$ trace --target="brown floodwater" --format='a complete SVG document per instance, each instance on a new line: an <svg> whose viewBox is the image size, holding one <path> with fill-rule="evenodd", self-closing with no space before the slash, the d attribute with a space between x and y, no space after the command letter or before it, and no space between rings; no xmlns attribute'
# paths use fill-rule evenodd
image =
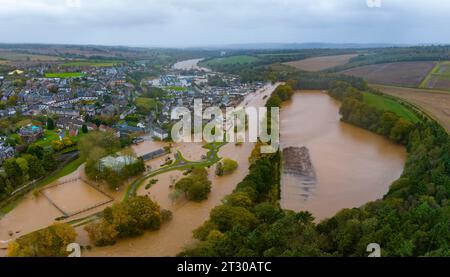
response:
<svg viewBox="0 0 450 277"><path fill-rule="evenodd" d="M244 143L240 146L230 143L222 147L219 152L219 157L230 158L238 162L240 168L230 175L218 177L214 174L215 167L208 168L209 178L212 183L212 189L208 199L199 203L191 202L181 199L174 201L169 198L171 187L176 181L183 177L181 172L177 171L169 172L153 177L159 181L148 189L143 186L138 190L138 195L147 195L159 204L162 208L171 210L173 214L173 219L162 226L160 230L152 232L147 232L142 236L135 238L120 240L115 245L106 247L95 247L88 251L83 251L83 256L174 256L186 246L193 244L192 231L208 219L210 210L221 203L222 199L233 191L236 186L248 173L248 159L254 147L254 143ZM197 143L174 144L174 148L180 150L185 158L192 160L199 160L207 152ZM247 95L242 104L256 107L263 106L267 97L278 84L264 87L258 92ZM81 228L76 228L79 235L78 240L82 245L91 245L85 231ZM159 146L147 141L139 145L139 151L145 152Z"/></svg>
<svg viewBox="0 0 450 277"><path fill-rule="evenodd" d="M81 179L74 179L64 183L49 187L43 190L41 192L61 210L70 215L89 209L108 202L112 199L107 196L86 183Z"/></svg>
<svg viewBox="0 0 450 277"><path fill-rule="evenodd" d="M330 217L343 208L349 208L358 207L370 201L381 198L388 190L391 183L401 175L406 157L406 151L404 147L395 144L382 137L375 134L340 121L339 108L339 103L325 93L316 91L304 91L295 93L292 100L283 105L281 112L281 122L280 126L282 147L295 146L305 146L309 149L310 155L317 177L317 185L304 187L293 176L283 174L281 190L281 208L297 211L307 210L313 214L317 220Z"/></svg>

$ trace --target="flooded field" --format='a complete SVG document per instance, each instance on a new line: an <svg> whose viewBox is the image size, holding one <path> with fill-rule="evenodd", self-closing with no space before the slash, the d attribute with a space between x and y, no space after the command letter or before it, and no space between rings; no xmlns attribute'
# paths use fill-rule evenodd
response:
<svg viewBox="0 0 450 277"><path fill-rule="evenodd" d="M401 175L406 157L406 152L403 146L394 144L382 137L365 130L340 122L339 103L323 92L304 91L295 93L292 100L284 105L281 111L281 141L282 147L295 146L299 147L307 146L317 177L317 185L305 187L292 176L284 175L282 182L281 204L283 208L297 211L308 210L315 216L316 220L330 217L343 208L357 207L367 202L380 198L388 191L389 185Z"/></svg>
<svg viewBox="0 0 450 277"><path fill-rule="evenodd" d="M66 215L73 215L78 213L100 205L105 204L112 200L112 199L88 184L80 178L77 178L69 181L49 187L41 191L42 194L61 211Z"/></svg>

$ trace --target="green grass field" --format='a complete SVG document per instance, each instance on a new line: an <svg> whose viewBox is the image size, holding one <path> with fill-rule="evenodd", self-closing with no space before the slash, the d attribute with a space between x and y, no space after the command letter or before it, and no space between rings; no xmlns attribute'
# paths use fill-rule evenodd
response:
<svg viewBox="0 0 450 277"><path fill-rule="evenodd" d="M51 130L45 130L44 135L44 136L35 142L35 144L44 147L49 147L51 146L51 142L55 140L59 140L59 136L55 131Z"/></svg>
<svg viewBox="0 0 450 277"><path fill-rule="evenodd" d="M59 78L63 79L68 78L78 78L83 77L87 74L80 72L69 72L67 73L46 73L45 76L47 78Z"/></svg>
<svg viewBox="0 0 450 277"><path fill-rule="evenodd" d="M120 62L112 61L75 61L71 62L67 62L63 64L62 65L62 66L69 67L111 67L116 65Z"/></svg>
<svg viewBox="0 0 450 277"><path fill-rule="evenodd" d="M56 131L52 130L45 130L44 134L45 135L34 143L45 148L48 147L52 147L51 142L55 140L59 140L59 135ZM76 143L78 142L80 138L84 135L80 129L77 136L73 137L70 137L73 142ZM67 132L66 130L65 135L68 136L68 131Z"/></svg>
<svg viewBox="0 0 450 277"><path fill-rule="evenodd" d="M367 92L363 92L363 96L364 102L371 106L384 111L391 111L399 116L409 120L415 123L420 121L416 115L401 104L394 100L375 94Z"/></svg>
<svg viewBox="0 0 450 277"><path fill-rule="evenodd" d="M221 58L216 58L203 62L206 66L210 65L211 66L220 64L221 65L245 64L247 64L253 63L260 60L256 57L245 55L238 55L236 56L232 56Z"/></svg>

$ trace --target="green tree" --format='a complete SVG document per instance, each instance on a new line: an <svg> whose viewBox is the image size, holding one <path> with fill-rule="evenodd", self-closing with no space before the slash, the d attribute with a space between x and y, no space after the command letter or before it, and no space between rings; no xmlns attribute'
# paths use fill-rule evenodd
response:
<svg viewBox="0 0 450 277"><path fill-rule="evenodd" d="M49 151L45 151L44 156L43 154L42 162L44 169L48 172L50 172L56 169L58 164L55 158L54 157L53 153L52 153Z"/></svg>
<svg viewBox="0 0 450 277"><path fill-rule="evenodd" d="M86 134L87 132L88 134L88 128L86 124L83 124L82 127L82 133Z"/></svg>
<svg viewBox="0 0 450 277"><path fill-rule="evenodd" d="M114 243L119 238L132 237L140 235L146 230L157 230L160 228L163 218L159 205L146 196L137 196L128 199L120 203L116 203L111 207L106 208L103 212L103 218L101 222L93 223L85 227L91 240L98 246L109 245Z"/></svg>
<svg viewBox="0 0 450 277"><path fill-rule="evenodd" d="M49 130L53 130L55 129L55 125L54 120L50 117L48 117L47 120L47 129Z"/></svg>
<svg viewBox="0 0 450 277"><path fill-rule="evenodd" d="M28 174L31 180L37 179L45 175L45 170L43 166L41 161L35 156L29 155L24 155L23 157L25 158L28 164Z"/></svg>
<svg viewBox="0 0 450 277"><path fill-rule="evenodd" d="M198 202L207 199L208 195L211 190L211 181L208 180L208 175L207 171L203 168L196 168L191 171L190 175L179 180L175 185L175 189L184 192L188 200L196 201Z"/></svg>
<svg viewBox="0 0 450 277"><path fill-rule="evenodd" d="M8 246L8 256L13 257L67 257L69 253L66 250L68 244L75 242L77 234L76 233L72 226L62 223L56 223L51 226L18 238Z"/></svg>
<svg viewBox="0 0 450 277"><path fill-rule="evenodd" d="M13 186L17 187L17 186L22 184L24 180L24 174L21 168L17 162L16 163L16 159L8 159L4 162L3 166L6 174L11 182Z"/></svg>
<svg viewBox="0 0 450 277"><path fill-rule="evenodd" d="M36 157L41 160L43 159L44 154L44 150L42 146L35 144L33 144L29 146L27 150L27 153Z"/></svg>
<svg viewBox="0 0 450 277"><path fill-rule="evenodd" d="M224 159L223 162L223 173L224 175L229 174L235 171L238 167L238 163L236 161L229 159Z"/></svg>
<svg viewBox="0 0 450 277"><path fill-rule="evenodd" d="M212 210L210 214L210 218L211 222L217 225L219 231L224 232L230 230L237 225L240 225L247 228L253 227L257 222L256 217L250 211L245 208L241 207L236 207L228 205L223 205L216 207Z"/></svg>
<svg viewBox="0 0 450 277"><path fill-rule="evenodd" d="M405 119L401 118L399 118L391 130L389 137L392 140L398 143L405 144L406 144L409 137L410 132L413 130L413 124L409 121Z"/></svg>
<svg viewBox="0 0 450 277"><path fill-rule="evenodd" d="M381 117L380 120L380 127L378 132L384 136L388 138L390 134L393 127L394 127L398 120L398 116L391 112L384 112Z"/></svg>

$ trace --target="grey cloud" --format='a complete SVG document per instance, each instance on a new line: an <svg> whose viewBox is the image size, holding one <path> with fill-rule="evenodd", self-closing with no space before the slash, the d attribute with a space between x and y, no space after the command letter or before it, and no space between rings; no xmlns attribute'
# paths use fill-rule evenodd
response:
<svg viewBox="0 0 450 277"><path fill-rule="evenodd" d="M0 39L4 42L50 42L136 45L177 46L207 44L263 42L303 42L312 41L335 42L388 42L409 43L446 42L450 34L450 30L445 28L450 10L450 1L440 0L421 1L417 0L382 0L382 8L372 9L368 7L365 0L79 0L80 5L73 5L77 0L0 0L0 21L5 24L0 25Z"/></svg>

